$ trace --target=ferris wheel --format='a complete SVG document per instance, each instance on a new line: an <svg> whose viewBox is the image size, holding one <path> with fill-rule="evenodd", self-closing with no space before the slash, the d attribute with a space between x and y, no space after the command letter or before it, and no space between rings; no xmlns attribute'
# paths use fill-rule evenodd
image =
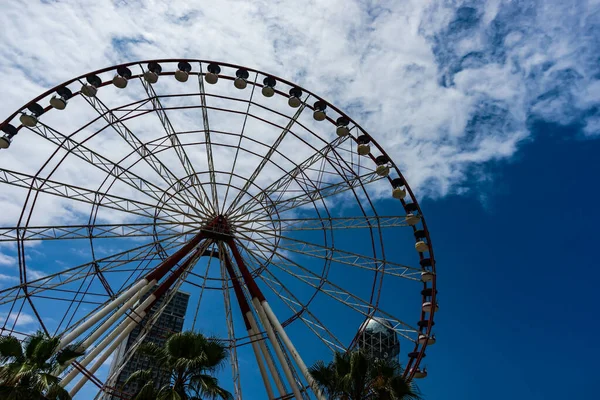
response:
<svg viewBox="0 0 600 400"><path fill-rule="evenodd" d="M0 124L0 205L6 212L0 218L0 257L14 261L14 270L3 269L0 281L0 334L26 337L37 329L61 338L61 346L77 343L87 352L63 373L62 383L75 395L84 387L95 387L97 399L106 394L127 398L113 383L144 335L120 355L118 366L101 376L101 370L135 328L150 328L159 317L146 318L155 307L163 308L178 292L187 294L182 328L220 336L229 346L231 367L221 373L237 399L254 392L251 398L321 398L306 368L317 360L329 360L332 352L362 347L384 357L397 357L408 379L426 377L425 348L436 341L432 330L438 306L434 254L424 216L405 178L381 145L348 115L316 94L280 77L246 67L208 60L168 59L119 64L68 80L32 100Z"/></svg>

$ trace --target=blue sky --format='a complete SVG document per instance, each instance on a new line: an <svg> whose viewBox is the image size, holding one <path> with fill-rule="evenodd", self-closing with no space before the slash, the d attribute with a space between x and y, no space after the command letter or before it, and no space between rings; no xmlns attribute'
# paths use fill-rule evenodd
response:
<svg viewBox="0 0 600 400"><path fill-rule="evenodd" d="M418 382L427 399L497 399L515 391L514 398L543 399L592 396L594 362L600 354L593 338L598 323L592 296L598 274L593 250L599 216L595 204L600 128L600 6L597 1L345 1L277 2L276 6L260 1L191 2L187 1L21 2L6 0L0 20L0 85L3 89L0 115L8 116L36 95L74 76L119 62L167 57L214 59L245 65L283 77L314 91L352 116L384 147L410 182L426 216L438 261L440 313L436 315L437 344L427 351L428 379ZM28 271L33 278L90 260L89 244L73 240L28 247ZM0 152L0 168L34 174L54 148L43 141L31 142L19 134L9 150ZM86 223L90 207L43 194L31 217L36 225ZM52 178L97 190L106 176L69 157ZM384 283L382 305L414 325L412 289L400 283ZM0 188L0 227L15 226L27 192L4 184ZM210 333L225 335L222 297L209 292L203 300L200 327ZM316 315L342 332L352 332L359 319L318 297L313 304ZM65 114L47 113L44 123L60 124L66 132L81 126L93 114L86 104L72 100ZM395 232L384 237L387 256L398 262L414 263L411 238ZM361 272L334 265L329 278L357 295L368 296ZM15 247L0 245L0 289L19 280ZM114 132L108 132L99 140L91 140L88 146L116 161L129 152ZM249 348L239 353L245 399L260 391ZM369 192L380 215L402 214L397 203L389 199L389 187L373 185ZM140 85L131 84L126 91L102 89L108 104L145 95ZM122 241L105 238L96 256L104 256L146 242L142 239ZM370 252L362 237L336 232L336 244L341 249ZM169 111L176 131L201 124L196 113ZM224 130L242 125L242 118L211 112L211 128ZM156 120L140 118L130 123L144 140L156 139ZM309 363L328 353L312 341L299 339L298 348ZM102 210L97 218L103 223L142 222L120 212ZM240 157L238 185L253 170L258 158L248 153ZM311 297L311 289L273 270L302 300ZM297 161L311 154L291 138L281 149ZM356 215L357 207L341 201L329 204L337 215ZM249 123L247 130L270 140L278 132ZM110 193L147 201L145 197L116 184ZM280 172L271 164L257 185L267 186ZM161 77L156 91L180 90L182 86ZM31 310L25 309L21 327L31 331L36 323ZM273 307L282 320L289 312L282 301L273 300ZM222 95L240 95L236 90L220 84L211 89ZM53 327L61 322L46 303L45 319ZM139 164L132 169L155 183L160 182ZM292 323L289 335L301 338L308 332ZM127 277L123 272L111 278L116 288ZM170 152L159 155L164 163L178 161ZM245 141L244 146L263 155L266 150ZM206 161L202 152L191 156L199 166ZM311 260L297 254L291 259L312 266ZM10 319L9 310L0 305L0 318ZM297 232L295 239L323 240ZM292 216L314 216L314 211L304 210ZM222 148L219 162L233 156ZM233 315L236 328L242 327L239 315ZM180 105L177 100L163 100L168 105ZM283 155L276 161L287 168ZM217 277L220 271L212 269L209 276ZM227 366L222 378L231 377ZM317 126L307 117L307 127Z"/></svg>
<svg viewBox="0 0 600 400"><path fill-rule="evenodd" d="M480 186L488 196L484 205L473 198L453 196L438 201L426 201L424 205L434 218L433 224L439 231L435 238L437 255L448 269L448 274L439 278L445 312L440 313L438 331L449 341L435 349L429 362L445 371L439 379L433 379L421 385L430 398L501 399L512 393L514 398L549 399L593 397L594 364L600 349L596 343L583 338L599 328L593 303L595 282L598 278L593 253L597 236L595 225L599 217L594 201L594 190L591 186L598 168L596 155L600 148L598 141L564 141L564 134L574 134L578 127L536 123L531 126L536 138L510 161L493 167L496 178L493 184Z"/></svg>

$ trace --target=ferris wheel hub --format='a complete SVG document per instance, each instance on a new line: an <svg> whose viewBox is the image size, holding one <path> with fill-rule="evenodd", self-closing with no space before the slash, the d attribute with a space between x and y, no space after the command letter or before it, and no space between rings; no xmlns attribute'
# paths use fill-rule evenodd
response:
<svg viewBox="0 0 600 400"><path fill-rule="evenodd" d="M224 215L218 215L202 228L202 232L203 232L206 238L211 239L218 242L230 241L233 237L232 229L227 219Z"/></svg>

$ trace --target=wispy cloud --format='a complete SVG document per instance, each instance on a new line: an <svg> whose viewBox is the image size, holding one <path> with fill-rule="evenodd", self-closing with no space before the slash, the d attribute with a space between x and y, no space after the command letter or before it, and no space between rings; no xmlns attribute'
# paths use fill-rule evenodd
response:
<svg viewBox="0 0 600 400"><path fill-rule="evenodd" d="M2 253L0 253L0 266L15 266L17 261L16 262L16 258Z"/></svg>
<svg viewBox="0 0 600 400"><path fill-rule="evenodd" d="M0 282L6 282L11 283L18 282L19 278L17 276L13 276L4 274L0 274Z"/></svg>
<svg viewBox="0 0 600 400"><path fill-rule="evenodd" d="M9 314L5 313L0 313L0 324L6 323L11 324L16 321L15 327L19 327L28 326L32 324L37 322L36 318L29 314L22 312L20 314L13 312Z"/></svg>

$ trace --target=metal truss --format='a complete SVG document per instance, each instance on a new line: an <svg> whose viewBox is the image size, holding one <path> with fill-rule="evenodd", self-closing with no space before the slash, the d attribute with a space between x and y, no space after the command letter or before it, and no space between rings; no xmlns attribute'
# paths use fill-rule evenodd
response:
<svg viewBox="0 0 600 400"><path fill-rule="evenodd" d="M256 209L257 205L261 203L266 202L273 204L279 200L287 193L288 189L292 182L297 182L301 187L303 182L305 182L305 187L309 180L306 176L305 173L311 166L327 157L335 148L347 140L346 136L335 140L313 155L305 160L283 176L272 183L255 196L253 201L244 204L240 207L230 212L230 215L235 218L242 216ZM310 187L309 192L314 186L310 181ZM311 202L316 199L310 199ZM271 200L276 197L275 201ZM306 197L310 198L310 195Z"/></svg>
<svg viewBox="0 0 600 400"><path fill-rule="evenodd" d="M419 329L414 327L379 308L375 307L369 302L333 283L321 276L293 261L289 257L277 252L277 261L269 261L262 259L263 262L267 262L271 265L322 293L368 318L372 317L375 313L393 321L395 326L394 331L412 342L416 342ZM257 258L262 258L258 254Z"/></svg>
<svg viewBox="0 0 600 400"><path fill-rule="evenodd" d="M156 206L148 203L92 190L73 185L60 182L0 168L0 184L5 184L33 190L37 192L44 193L86 203L92 205L98 205L120 211L145 217L150 217L154 218ZM179 212L166 206L166 210L177 213ZM100 205L100 199L103 199Z"/></svg>
<svg viewBox="0 0 600 400"><path fill-rule="evenodd" d="M112 128L123 138L124 142L131 146L140 157L166 182L171 186L175 186L179 180L171 170L154 154L153 149L148 148L133 132L126 127L122 120L117 117L112 110L105 105L101 100L96 97L85 97L85 99ZM203 202L203 198L197 198L194 193L190 193L189 188L184 188L195 201L193 207L198 211L202 210L206 215L210 215L214 212L207 205L211 203ZM173 144L170 137L169 137L160 145L164 146L168 142L167 147L171 147Z"/></svg>
<svg viewBox="0 0 600 400"><path fill-rule="evenodd" d="M253 219L239 224L239 226L246 227L252 225L246 229L255 230L271 229L274 223L278 225L279 229L283 232L294 231L319 231L325 229L329 229L333 230L340 229L367 229L373 226L377 226L381 228L392 228L409 226L406 221L406 216L353 216L349 217L321 218L293 218L271 219Z"/></svg>
<svg viewBox="0 0 600 400"><path fill-rule="evenodd" d="M200 202L200 204L207 212L210 207L213 214L218 209L211 206L217 201L216 192L214 185L214 167L210 166L211 176L211 183L213 186L212 204L209 200L198 178L196 171L184 149L174 128L167 114L162 105L159 97L156 93L153 86L145 80L140 78L142 85L146 92L154 110L158 116L161 123L188 177L192 180L190 185L196 197ZM208 136L208 125L205 123L205 129Z"/></svg>
<svg viewBox="0 0 600 400"><path fill-rule="evenodd" d="M216 177L214 171L215 170L212 149L210 125L209 124L205 89L204 82L202 74L198 74L198 84L199 88L202 112L202 117L205 136L207 157L210 181L211 185L211 192L214 210L219 210L217 189L216 184ZM202 65L198 64L201 71L202 71Z"/></svg>
<svg viewBox="0 0 600 400"><path fill-rule="evenodd" d="M191 222L151 222L147 223L113 224L101 224L41 226L13 227L0 227L0 242L9 242L18 240L25 241L56 240L87 239L116 238L151 237L156 236L161 237L165 235L182 234L189 234L200 228L196 224Z"/></svg>
<svg viewBox="0 0 600 400"><path fill-rule="evenodd" d="M281 250L295 253L315 258L337 263L382 273L393 276L401 277L414 280L420 280L421 268L413 267L400 264L394 262L346 251L333 247L329 247L285 236L277 235L279 240L277 248ZM257 232L259 236L275 236L275 234L268 230ZM264 246L263 242L255 241L261 245ZM244 232L241 228L238 232ZM245 235L246 239L249 236Z"/></svg>

